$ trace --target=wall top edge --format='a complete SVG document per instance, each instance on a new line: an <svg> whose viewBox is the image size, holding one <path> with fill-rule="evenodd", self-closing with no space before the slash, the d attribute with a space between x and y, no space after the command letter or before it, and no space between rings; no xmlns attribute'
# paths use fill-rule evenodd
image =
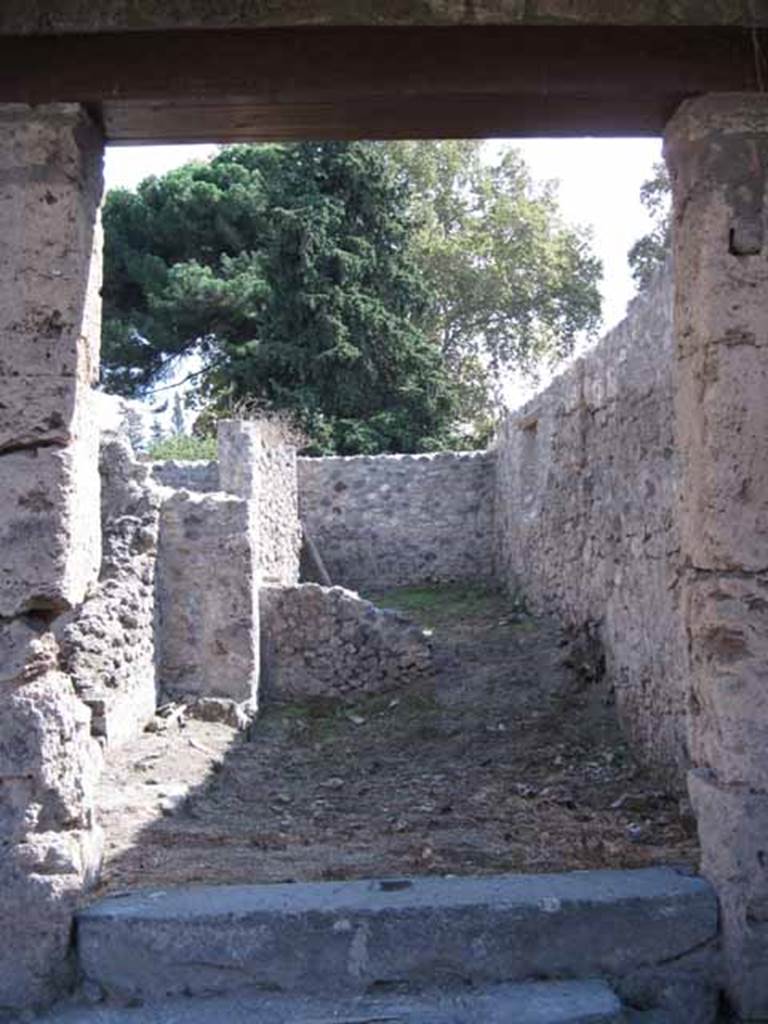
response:
<svg viewBox="0 0 768 1024"><path fill-rule="evenodd" d="M492 449L480 450L451 450L425 453L361 455L345 456L299 456L297 460L300 464L315 465L344 464L356 463L363 464L380 464L384 462L397 463L427 463L455 461L467 461L482 460L493 457L494 453Z"/></svg>
<svg viewBox="0 0 768 1024"><path fill-rule="evenodd" d="M501 414L500 429L536 430L543 406L551 402L553 395L559 394L564 405L574 407L582 401L581 391L584 379L595 372L596 367L604 366L614 377L621 372L624 361L623 351L638 344L637 327L665 313L672 323L672 303L674 291L674 269L671 257L656 270L647 288L637 293L628 303L624 317L577 356L570 358L559 366L553 376L532 395L517 405L508 406Z"/></svg>

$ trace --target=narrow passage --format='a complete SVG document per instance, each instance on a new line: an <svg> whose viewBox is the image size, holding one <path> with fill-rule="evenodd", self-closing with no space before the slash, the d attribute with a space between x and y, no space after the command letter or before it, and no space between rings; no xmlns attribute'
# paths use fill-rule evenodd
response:
<svg viewBox="0 0 768 1024"><path fill-rule="evenodd" d="M433 631L437 669L434 679L348 704L325 700L264 707L246 737L224 724L174 720L112 755L100 789L101 819L107 833L107 860L100 891L193 882L226 883L344 879L403 875L562 871L603 867L626 868L658 864L695 867L699 856L692 822L684 807L633 760L617 726L610 693L583 644L570 640L552 622L533 616L502 594L463 585L366 594L383 606L398 608Z"/></svg>

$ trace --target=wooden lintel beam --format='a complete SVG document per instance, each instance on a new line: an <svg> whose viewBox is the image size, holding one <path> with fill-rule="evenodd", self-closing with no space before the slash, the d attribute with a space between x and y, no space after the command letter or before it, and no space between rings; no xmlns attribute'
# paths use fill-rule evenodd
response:
<svg viewBox="0 0 768 1024"><path fill-rule="evenodd" d="M355 28L161 32L48 37L0 37L0 102L78 101L101 108L110 141L196 140L202 138L391 137L441 135L512 135L539 133L645 133L658 131L681 98L703 92L757 89L755 45L768 46L768 32L729 28L632 28L527 26L504 28Z"/></svg>
<svg viewBox="0 0 768 1024"><path fill-rule="evenodd" d="M185 101L142 103L105 103L101 109L108 140L128 144L309 140L366 138L371 139L498 138L577 135L616 136L620 135L651 136L659 133L685 95L670 97L664 102L650 103L646 100L555 100L524 96L448 96L436 98L419 96L375 101L341 101L329 104L262 104L238 98L215 102Z"/></svg>

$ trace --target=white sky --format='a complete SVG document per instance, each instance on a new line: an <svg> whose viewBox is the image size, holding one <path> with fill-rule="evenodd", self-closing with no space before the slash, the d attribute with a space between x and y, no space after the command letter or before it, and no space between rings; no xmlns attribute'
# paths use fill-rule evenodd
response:
<svg viewBox="0 0 768 1024"><path fill-rule="evenodd" d="M652 164L661 157L661 139L537 139L487 143L489 155L506 146L514 146L522 151L534 179L558 179L561 208L567 221L593 227L594 247L604 264L603 310L605 329L609 328L621 319L634 290L626 258L627 252L635 240L648 230L649 220L639 201L639 187L651 174ZM211 145L189 146L111 147L106 152L106 188L135 187L146 175L163 173L191 159L204 159L217 149Z"/></svg>

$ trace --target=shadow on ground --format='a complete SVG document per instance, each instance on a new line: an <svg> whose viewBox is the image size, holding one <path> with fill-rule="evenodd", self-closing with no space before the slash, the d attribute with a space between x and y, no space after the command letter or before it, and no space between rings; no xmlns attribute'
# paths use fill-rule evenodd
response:
<svg viewBox="0 0 768 1024"><path fill-rule="evenodd" d="M326 700L265 707L246 737L223 725L192 721L143 735L130 748L113 754L102 783L101 818L107 834L107 861L99 892L198 882L229 883L339 879L399 875L561 871L601 867L624 868L661 864L696 866L699 854L692 830L679 814L677 797L662 792L631 756L618 730L610 694L576 646L552 622L532 616L504 595L474 587L440 587L365 595L407 613L433 631L436 678L347 704Z"/></svg>

